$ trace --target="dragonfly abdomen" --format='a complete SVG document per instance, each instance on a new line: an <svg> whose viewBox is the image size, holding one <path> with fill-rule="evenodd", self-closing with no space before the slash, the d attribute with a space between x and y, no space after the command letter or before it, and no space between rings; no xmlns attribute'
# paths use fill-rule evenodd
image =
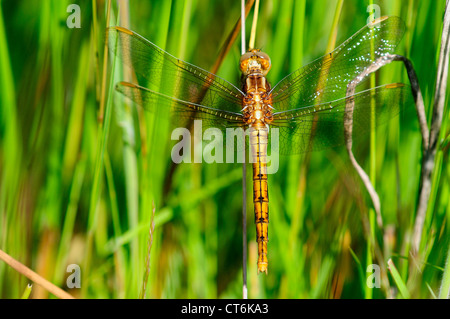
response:
<svg viewBox="0 0 450 319"><path fill-rule="evenodd" d="M267 274L268 263L267 254L269 211L268 185L267 180L267 157L268 129L265 127L251 129L249 140L253 166L253 197L255 216L256 229L258 248L258 260L257 264L258 268L258 272L264 272Z"/></svg>

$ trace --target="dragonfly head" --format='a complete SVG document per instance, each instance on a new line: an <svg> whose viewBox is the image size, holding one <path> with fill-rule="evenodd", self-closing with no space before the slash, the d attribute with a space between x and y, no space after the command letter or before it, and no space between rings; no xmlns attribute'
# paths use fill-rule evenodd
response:
<svg viewBox="0 0 450 319"><path fill-rule="evenodd" d="M265 76L269 71L271 67L271 61L269 56L265 53L257 49L252 49L241 56L240 61L240 67L241 71L244 75L248 75L252 73L261 73Z"/></svg>

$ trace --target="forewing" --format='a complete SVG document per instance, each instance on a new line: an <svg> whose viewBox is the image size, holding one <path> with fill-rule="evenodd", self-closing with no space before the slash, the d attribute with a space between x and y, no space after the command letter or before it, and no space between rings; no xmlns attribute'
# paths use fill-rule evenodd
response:
<svg viewBox="0 0 450 319"><path fill-rule="evenodd" d="M403 21L397 17L383 17L367 25L360 30L330 53L297 70L284 78L271 90L274 109L279 111L295 109L305 106L336 100L345 96L348 83L380 57L392 53L403 35L405 27Z"/></svg>
<svg viewBox="0 0 450 319"><path fill-rule="evenodd" d="M176 58L138 34L122 27L111 27L107 30L109 46L112 51L124 61L124 63L133 68L137 74L142 76L148 81L147 85L154 91L186 102L204 105L210 108L238 112L242 101L243 93L232 84L221 78L196 66Z"/></svg>

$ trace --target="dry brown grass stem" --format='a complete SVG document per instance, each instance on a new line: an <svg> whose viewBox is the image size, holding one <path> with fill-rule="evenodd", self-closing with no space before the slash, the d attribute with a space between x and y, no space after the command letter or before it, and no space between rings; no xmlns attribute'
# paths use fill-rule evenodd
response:
<svg viewBox="0 0 450 319"><path fill-rule="evenodd" d="M422 163L421 184L419 200L412 239L412 248L414 255L419 252L423 229L431 191L432 183L432 173L434 169L436 152L439 144L438 141L440 133L444 109L446 91L448 74L450 43L450 15L449 0L447 0L444 17L440 51L438 66L437 78L433 109L433 114L431 122L429 137L425 148L425 152Z"/></svg>
<svg viewBox="0 0 450 319"><path fill-rule="evenodd" d="M418 82L417 76L410 61L405 57L398 55L391 54L379 58L370 66L362 72L351 81L347 88L346 98L349 98L347 102L344 123L344 131L346 142L346 146L351 162L364 184L371 198L377 217L377 223L380 228L384 227L381 214L381 206L379 197L372 184L368 176L358 163L355 158L352 151L352 139L353 113L354 101L350 98L355 92L356 87L365 77L381 68L381 67L394 61L403 61L405 66L411 86L412 93L415 100L416 110L423 137L423 141L427 141L428 131L425 109L422 96Z"/></svg>
<svg viewBox="0 0 450 319"><path fill-rule="evenodd" d="M29 268L12 257L0 249L0 260L4 261L8 265L32 281L57 297L61 299L76 299L68 293L47 280Z"/></svg>

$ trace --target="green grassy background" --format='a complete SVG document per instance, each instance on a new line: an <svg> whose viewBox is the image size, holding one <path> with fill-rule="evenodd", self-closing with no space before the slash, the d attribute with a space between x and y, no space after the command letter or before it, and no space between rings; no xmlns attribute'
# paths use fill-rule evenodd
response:
<svg viewBox="0 0 450 319"><path fill-rule="evenodd" d="M146 298L240 298L242 294L242 167L238 164L180 164L171 175L170 136L167 120L139 109L112 90L111 84L124 79L120 61L107 60L108 74L103 75L107 2L52 0L24 1L2 0L0 8L0 248L65 290L66 265L77 264L81 267L81 289L67 289L74 296L84 298L138 298L144 279L153 201L155 206L153 238ZM404 298L392 276L388 273L389 287L370 289L366 284L368 264L377 263L369 238L373 235L382 252L385 266L391 258L412 298L434 298L449 280L450 219L448 145L440 148L437 155L432 193L425 223L419 265L412 265L409 252L420 184L421 157L421 136L413 104L407 105L398 117L376 131L376 141L371 156L368 139L356 152L356 157L367 171L373 162L373 179L380 198L385 230L376 228L370 200L343 149L332 149L303 156L282 157L278 173L270 176L269 272L267 276L256 274L256 243L251 191L248 181L248 287L250 298ZM256 45L270 55L273 66L268 78L274 84L289 73L325 53L331 34L337 30L336 46L367 23L369 1L345 1L261 0ZM129 23L130 28L176 56L206 69L211 69L219 51L240 15L240 1L175 0L174 1L131 1L120 17L114 0L109 24ZM445 1L373 1L381 7L381 15L397 15L405 21L407 30L397 52L411 59L418 75L429 121L431 116ZM26 289L28 280L0 261L0 297L19 298ZM237 41L224 60L218 74L233 83L238 83L240 46ZM401 64L388 65L375 79L376 84L408 81ZM81 6L81 29L68 29L66 6L75 2ZM446 106L441 136L448 137L449 114ZM35 285L30 297L41 298L52 297ZM246 24L248 36L252 17L251 12ZM252 170L248 166L247 182Z"/></svg>

